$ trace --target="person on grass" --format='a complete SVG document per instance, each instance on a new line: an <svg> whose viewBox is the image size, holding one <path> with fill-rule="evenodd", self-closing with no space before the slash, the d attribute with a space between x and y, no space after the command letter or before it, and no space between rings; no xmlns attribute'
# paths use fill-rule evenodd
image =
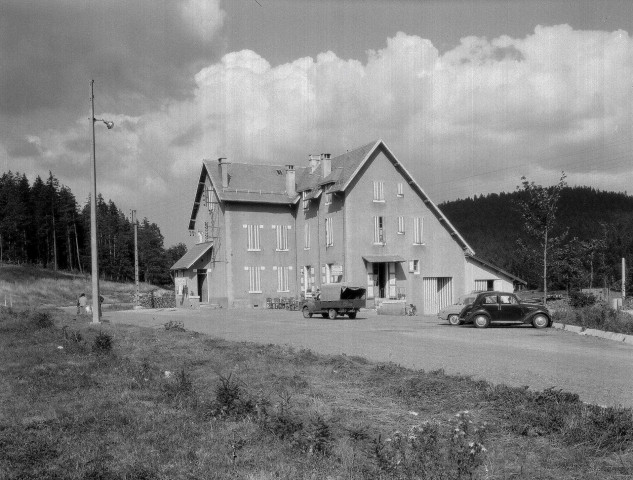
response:
<svg viewBox="0 0 633 480"><path fill-rule="evenodd" d="M85 295L85 293L81 293L77 301L77 315L81 314L85 311L87 303L87 299Z"/></svg>

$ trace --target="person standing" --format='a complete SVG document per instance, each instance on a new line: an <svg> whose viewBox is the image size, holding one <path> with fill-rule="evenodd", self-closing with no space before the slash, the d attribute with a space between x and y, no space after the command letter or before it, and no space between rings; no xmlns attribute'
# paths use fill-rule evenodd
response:
<svg viewBox="0 0 633 480"><path fill-rule="evenodd" d="M77 315L82 314L85 310L87 303L87 299L85 295L85 293L81 293L79 297L78 296L77 307Z"/></svg>

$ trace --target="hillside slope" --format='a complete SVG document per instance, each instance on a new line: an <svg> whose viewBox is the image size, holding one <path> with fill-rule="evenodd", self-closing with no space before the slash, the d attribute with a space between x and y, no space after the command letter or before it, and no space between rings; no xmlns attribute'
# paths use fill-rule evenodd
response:
<svg viewBox="0 0 633 480"><path fill-rule="evenodd" d="M589 187L567 187L562 192L558 208L556 235L569 229L568 239L576 238L581 241L600 240L605 241L605 248L593 263L594 276L593 281L594 285L611 284L619 278L620 258L630 256L633 261L633 197L623 193L599 191ZM516 245L518 239L528 240L523 229L523 223L515 203L520 199L521 192L513 192L487 195L448 202L438 205L458 230L472 246L478 255L533 283L539 281L533 267L527 267L523 259L518 258ZM585 261L583 282L592 282L589 277L592 266ZM599 281L597 275L601 268Z"/></svg>

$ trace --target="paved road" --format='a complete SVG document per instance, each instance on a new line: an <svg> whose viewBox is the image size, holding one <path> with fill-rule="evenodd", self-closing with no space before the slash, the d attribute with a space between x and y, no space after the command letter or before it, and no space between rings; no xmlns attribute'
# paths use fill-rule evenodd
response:
<svg viewBox="0 0 633 480"><path fill-rule="evenodd" d="M169 320L183 321L186 329L230 340L286 344L328 354L358 355L377 361L391 361L408 367L429 370L444 369L446 373L470 375L474 378L516 386L526 385L536 390L552 387L578 393L584 401L604 405L619 405L633 407L633 346L599 338L583 336L553 329L537 330L529 326L495 327L483 330L467 326L453 327L440 323L437 318L426 316L410 317L378 316L372 311L361 312L356 320L343 319L331 320L318 317L304 320L300 312L265 310L221 310L148 310L105 312L105 318L114 324L122 323L161 328Z"/></svg>

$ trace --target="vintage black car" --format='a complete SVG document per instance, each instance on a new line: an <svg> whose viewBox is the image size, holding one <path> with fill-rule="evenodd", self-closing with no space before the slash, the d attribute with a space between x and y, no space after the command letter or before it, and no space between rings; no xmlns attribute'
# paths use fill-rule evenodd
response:
<svg viewBox="0 0 633 480"><path fill-rule="evenodd" d="M473 303L464 307L460 313L459 318L459 324L473 323L477 328L487 328L493 323L505 323L530 324L536 328L543 328L550 327L552 323L550 311L542 304L523 302L513 293L491 291L479 293Z"/></svg>
<svg viewBox="0 0 633 480"><path fill-rule="evenodd" d="M325 318L335 319L339 315L348 315L350 319L355 319L359 308L366 308L365 288L350 286L343 284L325 284L317 296L304 301L302 308L304 318L311 318L315 313L320 314Z"/></svg>

